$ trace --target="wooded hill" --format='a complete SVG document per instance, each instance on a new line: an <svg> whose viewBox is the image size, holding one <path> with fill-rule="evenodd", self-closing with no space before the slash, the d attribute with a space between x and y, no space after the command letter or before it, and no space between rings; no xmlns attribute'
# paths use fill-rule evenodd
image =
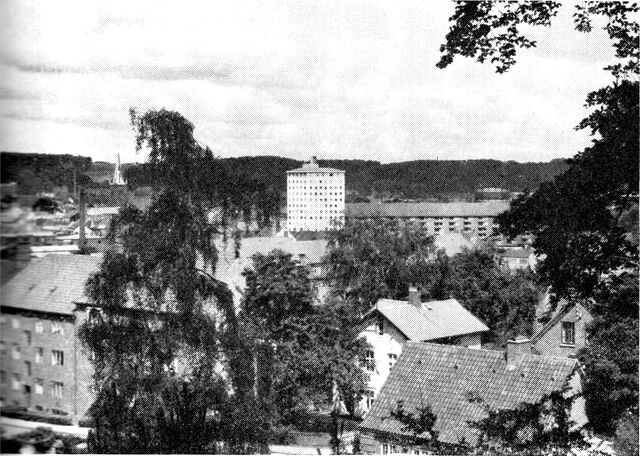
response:
<svg viewBox="0 0 640 456"><path fill-rule="evenodd" d="M383 164L377 161L357 160L320 160L321 165L345 170L347 191L361 197L379 196L412 199L424 199L472 193L478 189L488 187L498 187L513 191L537 188L541 182L548 181L568 168L565 159L557 159L549 162L529 163L481 159L477 160L449 161L423 160ZM114 164L103 162L92 162L90 158L61 155L29 154L2 152L2 182L17 182L21 193L32 193L50 190L53 186L66 185L70 187L73 181L73 167L76 166L78 177L82 174L90 178L95 186L103 185L113 173ZM287 158L271 156L239 157L221 159L230 174L240 180L262 182L280 192L286 192L286 171L300 166L301 162ZM123 174L131 187L153 185L153 177L142 164L123 164Z"/></svg>

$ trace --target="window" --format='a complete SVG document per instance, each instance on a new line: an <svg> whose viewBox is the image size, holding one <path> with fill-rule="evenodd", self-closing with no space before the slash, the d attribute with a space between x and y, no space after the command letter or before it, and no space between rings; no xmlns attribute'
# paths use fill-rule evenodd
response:
<svg viewBox="0 0 640 456"><path fill-rule="evenodd" d="M0 371L0 384L4 385L5 383L6 385L6 372L4 371Z"/></svg>
<svg viewBox="0 0 640 456"><path fill-rule="evenodd" d="M41 347L37 347L35 351L35 362L38 363L42 363L43 361L43 348Z"/></svg>
<svg viewBox="0 0 640 456"><path fill-rule="evenodd" d="M21 384L20 374L13 374L12 377L12 389L18 391L16 390L20 390Z"/></svg>
<svg viewBox="0 0 640 456"><path fill-rule="evenodd" d="M44 383L42 379L35 379L34 384L34 388L35 394L40 395L44 394L43 393L44 387Z"/></svg>
<svg viewBox="0 0 640 456"><path fill-rule="evenodd" d="M51 333L54 334L58 334L62 335L63 334L63 330L62 326L60 322L52 322L51 325Z"/></svg>
<svg viewBox="0 0 640 456"><path fill-rule="evenodd" d="M370 390L365 390L362 392L366 410L370 410L374 402L374 392Z"/></svg>
<svg viewBox="0 0 640 456"><path fill-rule="evenodd" d="M379 317L377 321L377 326L379 336L384 334L384 319L381 317Z"/></svg>
<svg viewBox="0 0 640 456"><path fill-rule="evenodd" d="M373 351L369 350L367 350L365 354L364 365L365 368L370 371L374 371L375 367L375 356Z"/></svg>
<svg viewBox="0 0 640 456"><path fill-rule="evenodd" d="M19 345L15 344L14 344L12 348L12 357L14 360L18 360L21 359L21 349Z"/></svg>
<svg viewBox="0 0 640 456"><path fill-rule="evenodd" d="M20 327L20 320L16 318L13 318L12 321L12 328L15 329L19 329Z"/></svg>
<svg viewBox="0 0 640 456"><path fill-rule="evenodd" d="M562 322L561 336L562 344L575 345L575 324L572 322Z"/></svg>
<svg viewBox="0 0 640 456"><path fill-rule="evenodd" d="M26 342L27 345L30 346L32 342L32 338L31 331L27 330L24 331Z"/></svg>
<svg viewBox="0 0 640 456"><path fill-rule="evenodd" d="M388 354L389 362L389 368L392 368L395 363L396 362L398 357L397 354L390 353Z"/></svg>
<svg viewBox="0 0 640 456"><path fill-rule="evenodd" d="M30 376L32 375L31 362L27 361L25 361L25 372L26 376Z"/></svg>
<svg viewBox="0 0 640 456"><path fill-rule="evenodd" d="M381 454L385 455L388 454L389 454L389 445L385 443L384 442L381 446Z"/></svg>
<svg viewBox="0 0 640 456"><path fill-rule="evenodd" d="M43 333L44 329L44 325L42 321L37 321L35 324L35 332L40 334Z"/></svg>
<svg viewBox="0 0 640 456"><path fill-rule="evenodd" d="M63 366L64 364L64 352L62 351L56 350L52 350L52 365L56 366L54 365Z"/></svg>
<svg viewBox="0 0 640 456"><path fill-rule="evenodd" d="M57 382L53 381L52 383L51 381L52 395L55 397L61 398L63 395L63 390L64 384L60 382Z"/></svg>

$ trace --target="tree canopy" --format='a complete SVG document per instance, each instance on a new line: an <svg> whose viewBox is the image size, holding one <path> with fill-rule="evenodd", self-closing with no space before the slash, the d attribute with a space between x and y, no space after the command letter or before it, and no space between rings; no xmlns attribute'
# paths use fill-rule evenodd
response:
<svg viewBox="0 0 640 456"><path fill-rule="evenodd" d="M529 191L513 202L509 210L497 218L502 232L508 236L529 233L534 235L534 247L541 260L538 267L539 280L550 287L554 298L587 299L596 318L588 330L589 346L579 355L585 366L585 397L590 425L595 431L612 433L619 419L628 413L637 414L638 406L638 277L638 254L637 231L638 220L639 132L638 77L640 73L638 3L586 1L575 6L574 21L576 30L587 33L593 29L594 17L604 18L604 28L615 52L615 62L605 68L612 73L612 84L587 94L586 107L591 111L576 128L588 130L593 136L591 144L569 161L567 170L533 192ZM523 35L521 25L549 25L561 6L558 2L459 2L451 19L452 26L441 49L443 54L437 66L443 68L451 64L456 55L475 58L480 62L490 61L501 74L515 64L517 50L535 46L535 42Z"/></svg>
<svg viewBox="0 0 640 456"><path fill-rule="evenodd" d="M107 253L99 270L87 282L87 294L100 311L100 315L90 319L81 328L80 337L94 358L96 399L89 412L96 424L89 438L90 451L98 453L172 453L200 453L214 451L216 443L233 434L227 426L247 429L228 443L228 451L236 453L250 451L263 442L252 442L247 439L262 437L251 431L260 417L253 414L240 421L233 421L237 409L229 395L230 383L220 372L225 360L224 352L232 349L237 329L231 294L225 286L212 278L217 255L214 239L224 231L224 218L210 220L210 210L230 200L224 185L224 174L210 150L199 145L193 137L193 125L178 113L164 110L152 111L139 115L132 109L131 120L137 135L137 148L146 147L149 153L149 165L156 170L159 184L153 195L150 207L143 212L131 206L123 209L112 225L110 236L117 237L122 249Z"/></svg>

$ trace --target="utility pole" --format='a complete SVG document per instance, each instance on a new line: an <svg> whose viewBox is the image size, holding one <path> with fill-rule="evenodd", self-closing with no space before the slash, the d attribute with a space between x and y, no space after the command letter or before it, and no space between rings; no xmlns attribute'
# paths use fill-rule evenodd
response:
<svg viewBox="0 0 640 456"><path fill-rule="evenodd" d="M79 235L78 246L81 254L85 254L86 244L86 226L85 228L86 220L86 198L85 191L84 187L81 187L79 197Z"/></svg>

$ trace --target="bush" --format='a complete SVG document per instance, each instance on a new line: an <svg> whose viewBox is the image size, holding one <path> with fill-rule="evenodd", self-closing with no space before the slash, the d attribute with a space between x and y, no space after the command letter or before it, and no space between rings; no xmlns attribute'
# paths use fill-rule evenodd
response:
<svg viewBox="0 0 640 456"><path fill-rule="evenodd" d="M638 415L634 413L628 412L620 419L618 423L614 440L614 448L617 453L624 456L631 455L639 455L639 427Z"/></svg>

